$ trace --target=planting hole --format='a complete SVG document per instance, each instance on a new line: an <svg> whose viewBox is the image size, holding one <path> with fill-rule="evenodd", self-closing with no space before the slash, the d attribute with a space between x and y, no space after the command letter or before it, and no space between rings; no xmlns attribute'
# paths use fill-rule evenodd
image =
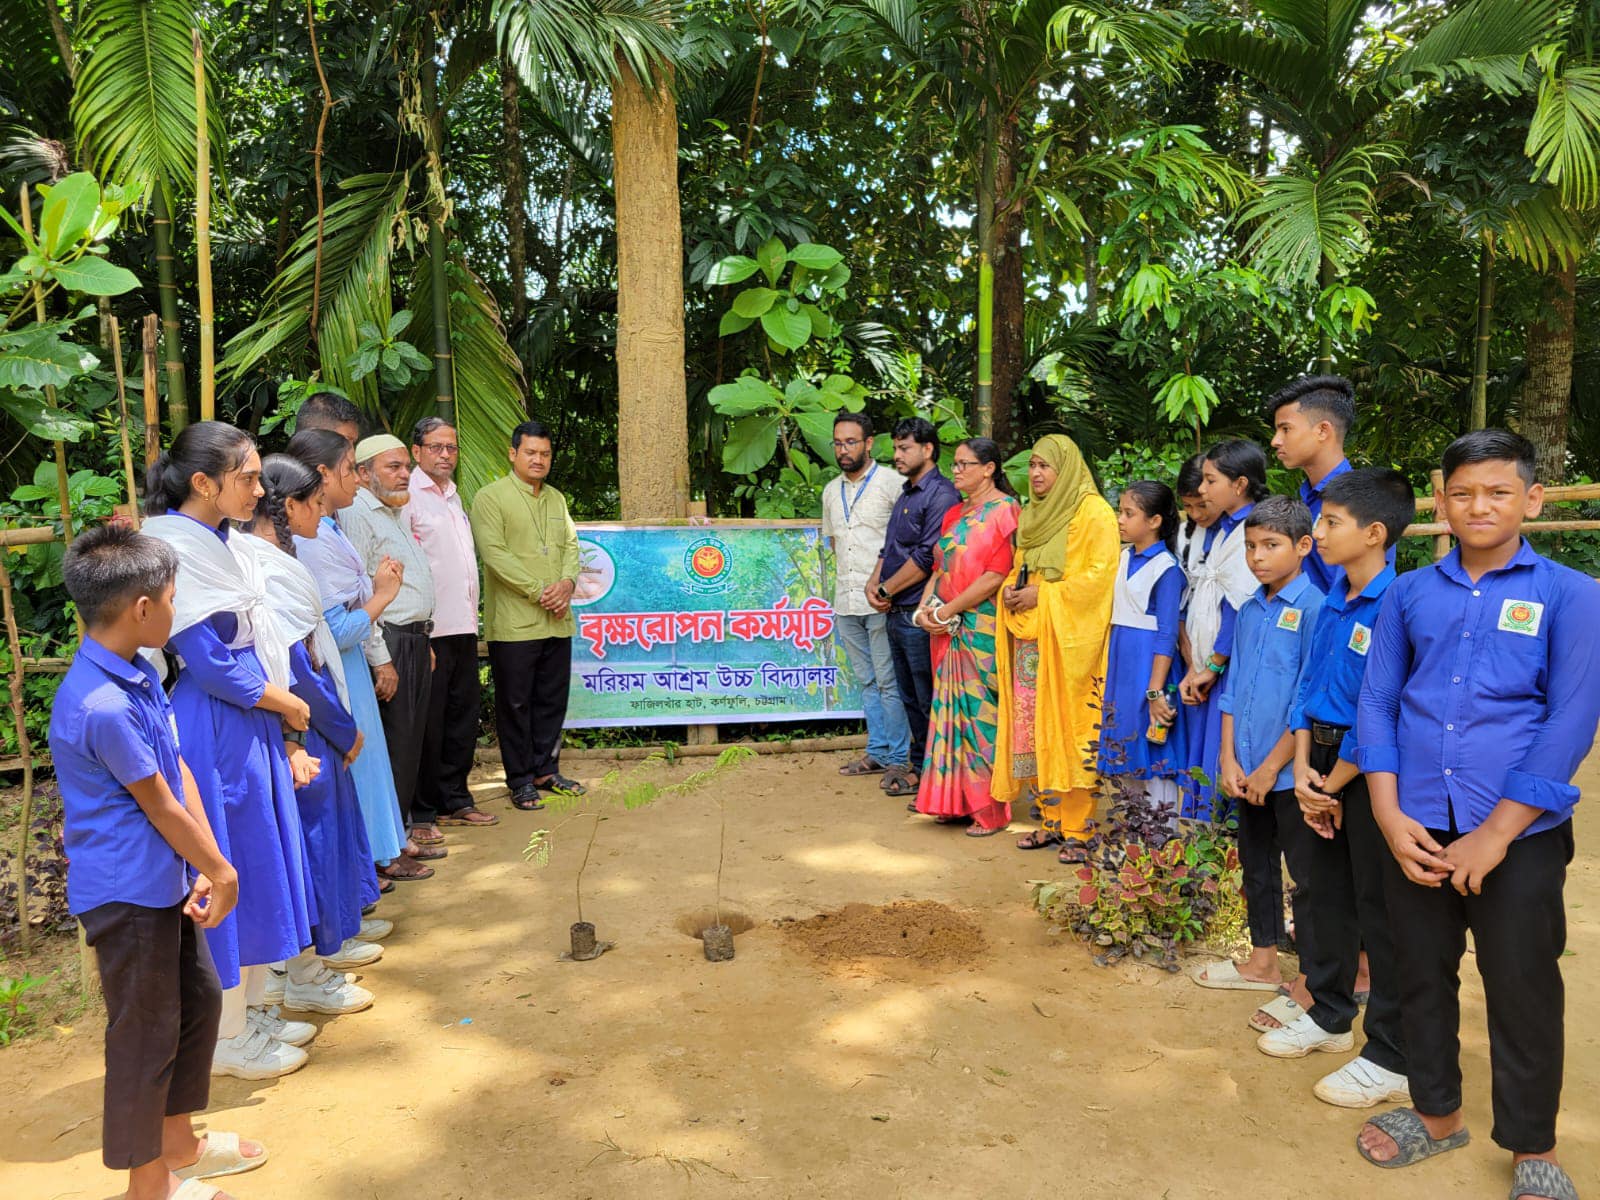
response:
<svg viewBox="0 0 1600 1200"><path fill-rule="evenodd" d="M703 930L716 924L718 915L714 909L707 908L698 911L682 915L675 921L675 926L680 933L697 940L701 940ZM721 923L727 926L732 934L736 936L755 927L755 921L741 912L724 909L721 913Z"/></svg>

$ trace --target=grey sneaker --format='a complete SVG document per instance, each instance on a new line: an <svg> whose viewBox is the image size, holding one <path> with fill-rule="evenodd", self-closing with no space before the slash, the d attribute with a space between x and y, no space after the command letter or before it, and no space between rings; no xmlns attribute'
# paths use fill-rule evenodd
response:
<svg viewBox="0 0 1600 1200"><path fill-rule="evenodd" d="M322 967L315 980L307 983L288 982L283 1007L290 1011L339 1015L361 1011L371 1006L375 998L371 992L347 980L344 975Z"/></svg>
<svg viewBox="0 0 1600 1200"><path fill-rule="evenodd" d="M260 1029L276 1040L295 1047L302 1047L314 1039L317 1033L317 1027L307 1022L293 1021L283 1017L278 1005L247 1008L247 1024Z"/></svg>

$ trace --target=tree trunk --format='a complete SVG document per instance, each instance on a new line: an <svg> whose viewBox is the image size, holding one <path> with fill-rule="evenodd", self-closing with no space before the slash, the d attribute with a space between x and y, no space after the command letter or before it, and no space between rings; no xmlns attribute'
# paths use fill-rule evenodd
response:
<svg viewBox="0 0 1600 1200"><path fill-rule="evenodd" d="M1529 326L1526 344L1527 377L1524 383L1521 402L1521 432L1533 442L1537 453L1539 481L1554 485L1565 479L1574 346L1576 260L1567 258L1542 277L1540 309L1536 318Z"/></svg>
<svg viewBox="0 0 1600 1200"><path fill-rule="evenodd" d="M1487 427L1486 391L1494 298L1494 253L1491 241L1486 237L1480 241L1478 266L1479 284L1469 424L1469 429L1478 430Z"/></svg>
<svg viewBox="0 0 1600 1200"><path fill-rule="evenodd" d="M438 104L437 89L436 36L431 20L424 20L425 31L420 64L420 93L423 109L428 171L428 254L431 266L430 276L434 341L435 392L437 415L455 425L456 417L450 332L448 258L444 229L446 207L442 159L444 135L444 115Z"/></svg>
<svg viewBox="0 0 1600 1200"><path fill-rule="evenodd" d="M992 435L1004 450L1014 449L1013 442L1018 433L1015 418L1016 395L1026 365L1025 294L1022 252L1023 219L1020 206L1014 203L1018 134L1014 119L1003 129L997 155L995 189L998 212L994 242L994 302L992 345Z"/></svg>
<svg viewBox="0 0 1600 1200"><path fill-rule="evenodd" d="M618 276L617 346L619 417L617 454L622 518L628 520L672 519L688 515L689 489L682 234L678 179L678 125L675 103L664 67L649 89L621 62L613 93L613 130Z"/></svg>
<svg viewBox="0 0 1600 1200"><path fill-rule="evenodd" d="M1332 332L1325 327L1320 333L1317 363L1317 373L1324 375L1331 373L1333 364ZM1331 259L1324 257L1321 264L1320 283L1323 292L1333 286L1336 281L1335 267Z"/></svg>
<svg viewBox="0 0 1600 1200"><path fill-rule="evenodd" d="M998 150L991 122L986 119L984 140L979 164L976 231L978 246L979 291L977 317L977 350L973 409L970 427L977 436L992 436L993 412L994 255L996 250L995 183L998 165Z"/></svg>
<svg viewBox="0 0 1600 1200"><path fill-rule="evenodd" d="M183 361L174 264L173 224L163 182L157 179L153 189L152 210L152 227L156 251L159 305L162 323L164 364L168 388L168 405L173 437L185 427L189 419Z"/></svg>
<svg viewBox="0 0 1600 1200"><path fill-rule="evenodd" d="M1098 261L1099 243L1097 236L1092 232L1086 232L1082 238L1084 262L1085 310L1091 322L1098 324L1100 317L1100 265Z"/></svg>
<svg viewBox="0 0 1600 1200"><path fill-rule="evenodd" d="M523 146L520 117L520 83L517 73L510 63L501 59L503 130L503 194L504 216L508 234L512 327L520 327L527 314L526 262L527 258L527 225L526 210L527 180L523 157Z"/></svg>

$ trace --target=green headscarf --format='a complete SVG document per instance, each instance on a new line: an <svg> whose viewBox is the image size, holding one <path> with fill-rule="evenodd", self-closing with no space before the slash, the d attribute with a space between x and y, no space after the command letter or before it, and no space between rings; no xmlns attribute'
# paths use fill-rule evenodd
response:
<svg viewBox="0 0 1600 1200"><path fill-rule="evenodd" d="M1067 555L1069 527L1081 504L1087 497L1098 494L1091 472L1080 450L1070 438L1060 434L1052 434L1039 439L1031 453L1046 462L1057 472L1057 480L1046 497L1031 496L1020 517L1017 538L1024 564L1033 572L1052 582L1061 580Z"/></svg>

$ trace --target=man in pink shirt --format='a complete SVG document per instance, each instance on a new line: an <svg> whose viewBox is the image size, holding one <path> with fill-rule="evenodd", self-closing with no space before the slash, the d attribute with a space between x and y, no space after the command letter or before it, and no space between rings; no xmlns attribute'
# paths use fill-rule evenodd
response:
<svg viewBox="0 0 1600 1200"><path fill-rule="evenodd" d="M456 429L439 417L425 417L413 427L411 451L416 463L410 478L410 502L404 510L413 535L426 554L436 587L431 642L435 663L413 816L414 822L444 825L497 825L498 817L477 810L466 782L474 760L480 703L478 644L479 574L471 527L453 478L460 455Z"/></svg>

